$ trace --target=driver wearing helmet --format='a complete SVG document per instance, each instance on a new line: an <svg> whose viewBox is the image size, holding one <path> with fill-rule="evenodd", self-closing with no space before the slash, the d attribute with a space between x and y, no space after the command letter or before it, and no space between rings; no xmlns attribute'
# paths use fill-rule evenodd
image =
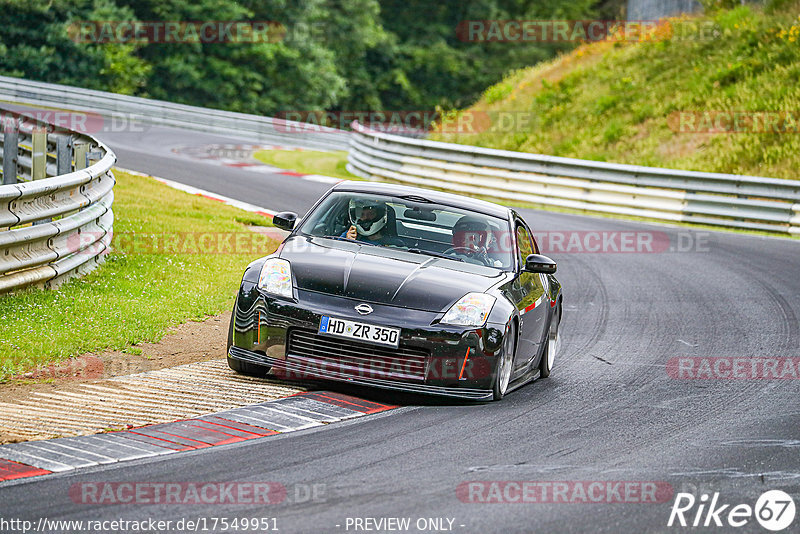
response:
<svg viewBox="0 0 800 534"><path fill-rule="evenodd" d="M351 225L342 236L350 240L368 241L376 244L401 246L402 244L399 239L387 233L388 212L389 208L384 201L370 199L350 199L348 212Z"/></svg>
<svg viewBox="0 0 800 534"><path fill-rule="evenodd" d="M488 266L502 266L502 261L491 258L490 251L494 249L496 244L493 234L489 225L484 221L474 217L464 216L457 221L453 228L452 251L469 259L474 258Z"/></svg>

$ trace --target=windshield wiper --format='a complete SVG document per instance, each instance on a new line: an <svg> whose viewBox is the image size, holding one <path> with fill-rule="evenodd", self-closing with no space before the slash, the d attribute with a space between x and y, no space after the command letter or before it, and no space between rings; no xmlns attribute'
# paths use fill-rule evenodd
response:
<svg viewBox="0 0 800 534"><path fill-rule="evenodd" d="M457 257L437 252L430 251L413 248L407 248L406 251L417 254L427 255L436 257L446 259L457 261L464 262L464 259Z"/></svg>

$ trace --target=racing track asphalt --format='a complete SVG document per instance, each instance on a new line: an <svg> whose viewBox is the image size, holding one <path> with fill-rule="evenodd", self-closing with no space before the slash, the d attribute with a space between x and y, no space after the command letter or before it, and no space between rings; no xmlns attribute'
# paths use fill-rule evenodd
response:
<svg viewBox="0 0 800 534"><path fill-rule="evenodd" d="M800 410L797 406L800 380L676 380L668 376L665 366L670 358L682 356L734 357L800 357L800 268L800 242L686 229L522 209L534 231L620 231L665 232L674 242L679 234L705 240L699 251L675 253L553 253L564 290L563 346L552 376L513 392L501 402L475 405L432 401L415 397L401 398L402 409L322 428L183 454L8 483L0 487L1 515L6 518L117 519L220 517L277 517L280 532L345 532L346 517L454 517L454 532L669 532L689 529L667 528L672 499L660 504L481 504L460 502L455 490L463 481L664 481L675 490L718 492L723 503L753 503L767 489L784 489L800 504ZM260 174L189 161L169 151L172 146L227 141L223 138L159 128L156 138L128 134L106 135L104 139L118 153L120 166L158 175L276 210L304 211L328 186L283 175ZM279 505L76 505L67 494L72 483L89 481L278 481L289 489L290 500ZM325 484L324 498L304 503L293 502L292 489L301 484ZM360 396L398 403L397 396L361 390ZM741 532L765 532L753 521Z"/></svg>

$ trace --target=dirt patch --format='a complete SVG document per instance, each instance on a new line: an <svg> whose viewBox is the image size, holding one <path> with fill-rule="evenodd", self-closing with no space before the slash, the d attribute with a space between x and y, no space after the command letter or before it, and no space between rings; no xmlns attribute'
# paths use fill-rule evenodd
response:
<svg viewBox="0 0 800 534"><path fill-rule="evenodd" d="M230 311L199 321L191 321L172 328L158 343L141 343L122 351L106 351L98 353L91 353L56 364L40 367L32 371L12 377L0 386L0 402L9 403L28 398L35 391L70 390L82 383L119 376L128 375L225 357L225 353L230 317Z"/></svg>
<svg viewBox="0 0 800 534"><path fill-rule="evenodd" d="M295 380L287 381L276 377L258 378L237 374L228 367L225 356L230 313L226 312L202 321L191 321L173 328L160 342L139 344L124 351L110 351L82 356L57 365L40 368L12 379L0 386L0 444L5 443L66 437L121 430L191 418L248 405L257 404L305 391L307 385Z"/></svg>

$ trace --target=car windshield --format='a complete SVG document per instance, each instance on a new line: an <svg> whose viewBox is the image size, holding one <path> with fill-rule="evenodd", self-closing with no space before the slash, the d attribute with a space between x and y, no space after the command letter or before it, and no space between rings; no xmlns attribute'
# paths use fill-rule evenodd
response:
<svg viewBox="0 0 800 534"><path fill-rule="evenodd" d="M355 241L359 243L403 249L409 252L507 270L513 267L513 244L509 237L508 224L504 219L428 201L415 195L397 197L349 192L334 192L327 197L302 222L298 232L305 235Z"/></svg>

